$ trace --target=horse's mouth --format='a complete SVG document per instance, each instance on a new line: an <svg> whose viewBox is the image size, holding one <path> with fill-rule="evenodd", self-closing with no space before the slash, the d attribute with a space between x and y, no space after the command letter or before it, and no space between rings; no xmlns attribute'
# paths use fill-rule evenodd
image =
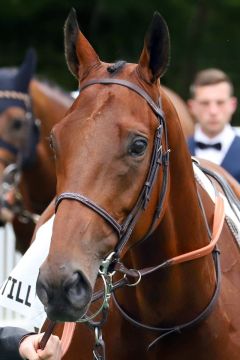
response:
<svg viewBox="0 0 240 360"><path fill-rule="evenodd" d="M73 306L65 307L65 306L57 308L57 307L50 305L45 306L45 310L47 314L48 319L52 321L61 322L75 322L83 318L86 313L88 309L89 305L85 305L87 306L80 308L82 309L71 307Z"/></svg>

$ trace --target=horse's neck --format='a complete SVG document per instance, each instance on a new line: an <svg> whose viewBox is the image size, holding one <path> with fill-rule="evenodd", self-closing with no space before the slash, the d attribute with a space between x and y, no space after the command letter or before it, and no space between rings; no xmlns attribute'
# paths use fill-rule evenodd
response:
<svg viewBox="0 0 240 360"><path fill-rule="evenodd" d="M21 191L23 196L24 206L30 211L36 213L41 214L42 212L50 202L55 195L56 181L55 171L55 167L52 154L51 156L48 151L47 146L40 142L37 147L36 161L29 169L25 169L22 174Z"/></svg>
<svg viewBox="0 0 240 360"><path fill-rule="evenodd" d="M31 81L30 88L30 92L32 100L33 111L36 118L40 120L41 124L41 128L42 138L48 136L53 126L61 120L71 105L73 101L70 96L68 96L60 92L60 90L51 87L34 79Z"/></svg>
<svg viewBox="0 0 240 360"><path fill-rule="evenodd" d="M153 234L139 246L135 246L131 253L130 266L138 269L156 265L175 256L203 247L209 242L206 226L199 205L191 161L175 110L167 98L163 98L163 105L166 117L169 137L170 157L169 180L169 192L165 201L164 212L159 224ZM199 260L194 260L187 263L174 266L164 270L160 270L146 277L137 289L137 297L141 298L140 311L144 316L146 321L162 323L166 322L174 324L190 320L204 308L210 300L215 286L215 275L213 262L210 255ZM156 320L156 308L158 315Z"/></svg>

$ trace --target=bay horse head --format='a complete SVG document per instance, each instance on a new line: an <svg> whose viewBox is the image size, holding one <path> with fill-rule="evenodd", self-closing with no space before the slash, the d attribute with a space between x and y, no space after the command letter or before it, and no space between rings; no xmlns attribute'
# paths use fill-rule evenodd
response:
<svg viewBox="0 0 240 360"><path fill-rule="evenodd" d="M2 224L13 219L14 211L13 209L16 204L16 186L19 181L21 168L30 158L34 159L34 149L39 137L37 127L32 116L31 101L29 93L29 85L35 71L36 65L36 55L34 49L29 49L22 64L19 68L1 68L0 71L0 195L1 199L0 212L0 220Z"/></svg>
<svg viewBox="0 0 240 360"><path fill-rule="evenodd" d="M166 180L162 170L156 175L165 155L165 163L168 155L166 132L163 121L163 115L159 101L160 84L159 80L166 70L169 57L169 35L166 23L159 14L155 13L152 22L146 35L143 49L138 64L122 62L108 63L102 62L93 48L79 29L75 13L73 10L65 23L65 46L67 62L70 70L79 82L80 94L61 122L55 125L51 133L51 146L55 154L57 182L57 195L56 212L49 255L41 267L37 284L37 293L44 305L49 319L64 321L75 321L84 315L90 302L100 266L105 258L113 252L122 256L127 250L146 235L151 227L158 201L158 196L151 196L155 181L164 188L163 195L167 192ZM140 216L144 208L147 208L142 222ZM165 203L160 201L162 208Z"/></svg>

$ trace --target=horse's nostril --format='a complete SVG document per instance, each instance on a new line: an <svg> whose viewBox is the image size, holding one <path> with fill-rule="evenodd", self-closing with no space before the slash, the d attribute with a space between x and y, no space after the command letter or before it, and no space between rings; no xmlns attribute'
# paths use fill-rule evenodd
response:
<svg viewBox="0 0 240 360"><path fill-rule="evenodd" d="M81 307L81 305L82 301L86 306L86 302L90 301L91 293L90 286L88 282L84 276L79 272L75 272L70 279L68 279L64 282L63 286L64 290L66 293L67 297L71 303Z"/></svg>
<svg viewBox="0 0 240 360"><path fill-rule="evenodd" d="M71 279L66 280L64 284L64 288L66 292L67 292L69 296L78 294L79 297L84 290L85 286L84 287L85 282L83 277L79 272L75 272L72 276Z"/></svg>
<svg viewBox="0 0 240 360"><path fill-rule="evenodd" d="M37 295L45 307L46 305L47 307L49 300L49 298L46 287L40 282L38 280L37 284L37 288L36 289Z"/></svg>
<svg viewBox="0 0 240 360"><path fill-rule="evenodd" d="M75 287L79 288L81 283L83 282L82 279L82 277L79 272L75 272L70 279L68 279L64 282L64 286L63 284L65 290L67 291L71 290L71 288Z"/></svg>
<svg viewBox="0 0 240 360"><path fill-rule="evenodd" d="M47 313L49 319L57 321L75 321L83 316L86 312L92 296L92 289L88 280L81 271L72 272L71 269L66 269L69 270L63 273L59 272L59 277L57 282L53 282L51 277L52 273L42 271L39 275L37 282L37 294L40 300L43 304Z"/></svg>

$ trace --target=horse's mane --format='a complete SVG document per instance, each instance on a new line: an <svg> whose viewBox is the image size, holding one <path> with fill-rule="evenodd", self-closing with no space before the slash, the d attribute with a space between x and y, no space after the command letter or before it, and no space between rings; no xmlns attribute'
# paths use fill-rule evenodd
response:
<svg viewBox="0 0 240 360"><path fill-rule="evenodd" d="M42 86L49 90L65 96L71 99L71 97L70 92L69 92L65 90L56 83L55 81L44 78L38 76L34 76L34 78L33 79L37 81L39 84L40 82Z"/></svg>
<svg viewBox="0 0 240 360"><path fill-rule="evenodd" d="M35 83L37 83L38 88L47 96L58 101L60 97L61 99L61 101L65 101L67 106L70 106L71 102L72 104L73 99L70 93L64 90L58 85L53 81L48 80L34 76L33 81L35 81Z"/></svg>
<svg viewBox="0 0 240 360"><path fill-rule="evenodd" d="M111 65L107 68L108 72L112 74L112 73L116 74L118 72L123 68L126 63L126 61L122 60L118 60L120 61L117 61L113 64Z"/></svg>

